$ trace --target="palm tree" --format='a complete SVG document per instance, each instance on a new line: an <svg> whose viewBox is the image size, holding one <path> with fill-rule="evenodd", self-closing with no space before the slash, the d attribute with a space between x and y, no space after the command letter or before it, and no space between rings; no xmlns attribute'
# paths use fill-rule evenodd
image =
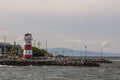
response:
<svg viewBox="0 0 120 80"><path fill-rule="evenodd" d="M13 45L15 46L11 49L11 54L10 55L12 59L17 57L19 52L19 49L17 45Z"/></svg>

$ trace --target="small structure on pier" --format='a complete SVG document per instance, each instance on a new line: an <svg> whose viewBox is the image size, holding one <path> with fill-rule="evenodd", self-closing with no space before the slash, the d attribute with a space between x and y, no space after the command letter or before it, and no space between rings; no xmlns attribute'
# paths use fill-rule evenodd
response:
<svg viewBox="0 0 120 80"><path fill-rule="evenodd" d="M11 48L12 50L13 45L9 43L4 43L0 42L0 55L6 54L10 54L11 52Z"/></svg>
<svg viewBox="0 0 120 80"><path fill-rule="evenodd" d="M25 34L24 39L25 43L24 46L23 59L32 59L32 39L33 41L32 36L30 33L26 33L28 34Z"/></svg>
<svg viewBox="0 0 120 80"><path fill-rule="evenodd" d="M14 47L18 48L16 49L19 50L15 53L18 54L18 51L19 51L23 48L19 45L15 45L8 43L4 43L0 42L0 58L3 57L9 57L13 52Z"/></svg>

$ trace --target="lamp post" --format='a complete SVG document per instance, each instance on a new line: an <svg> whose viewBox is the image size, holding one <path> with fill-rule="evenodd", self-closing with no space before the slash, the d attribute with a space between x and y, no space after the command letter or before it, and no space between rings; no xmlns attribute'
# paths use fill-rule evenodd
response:
<svg viewBox="0 0 120 80"><path fill-rule="evenodd" d="M85 45L85 61L86 59L87 49L87 45Z"/></svg>
<svg viewBox="0 0 120 80"><path fill-rule="evenodd" d="M73 57L73 50L71 50L71 57Z"/></svg>
<svg viewBox="0 0 120 80"><path fill-rule="evenodd" d="M62 52L64 57L64 50Z"/></svg>
<svg viewBox="0 0 120 80"><path fill-rule="evenodd" d="M80 54L82 60L82 51L80 51Z"/></svg>
<svg viewBox="0 0 120 80"><path fill-rule="evenodd" d="M36 40L34 40L34 47L36 47Z"/></svg>
<svg viewBox="0 0 120 80"><path fill-rule="evenodd" d="M103 57L103 49L101 47L101 61Z"/></svg>
<svg viewBox="0 0 120 80"><path fill-rule="evenodd" d="M4 41L4 61L5 59L5 50L6 52L5 47L6 37L3 37Z"/></svg>
<svg viewBox="0 0 120 80"><path fill-rule="evenodd" d="M46 52L48 48L48 42L46 40Z"/></svg>
<svg viewBox="0 0 120 80"><path fill-rule="evenodd" d="M41 42L39 42L37 43L39 50L41 47Z"/></svg>

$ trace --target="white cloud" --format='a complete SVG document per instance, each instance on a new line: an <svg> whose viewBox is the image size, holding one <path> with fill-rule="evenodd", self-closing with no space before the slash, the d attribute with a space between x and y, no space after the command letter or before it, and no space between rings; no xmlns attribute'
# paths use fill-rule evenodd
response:
<svg viewBox="0 0 120 80"><path fill-rule="evenodd" d="M80 45L81 41L82 40L74 39L65 39L64 42L73 43L79 43Z"/></svg>
<svg viewBox="0 0 120 80"><path fill-rule="evenodd" d="M20 36L16 39L19 41L23 41L24 37L25 36Z"/></svg>
<svg viewBox="0 0 120 80"><path fill-rule="evenodd" d="M89 40L88 45L95 45L98 44L94 41L90 41Z"/></svg>
<svg viewBox="0 0 120 80"><path fill-rule="evenodd" d="M55 13L60 14L78 14L80 15L81 14L83 15L88 14L86 15L91 14L89 15L95 14L108 13L110 10L110 12L114 11L116 12L120 12L119 7L120 7L119 3L120 5L120 0L0 0L0 12L7 13L27 13L31 14L29 13L47 14L57 14Z"/></svg>
<svg viewBox="0 0 120 80"><path fill-rule="evenodd" d="M87 44L89 48L88 49L96 50L100 48L100 46L102 47L106 47L110 48L112 44L112 42L109 47L108 46L109 44L110 43L106 40L106 36L108 40L112 40L115 42L119 42L120 38L119 37L114 37L114 35L116 36L118 35L120 31L119 26L119 19L120 7L120 0L0 0L0 38L2 35L1 41L3 37L7 35L7 40L8 40L12 42L15 40L21 44L25 41L23 41L23 37L24 33L28 32L34 33L33 39L34 38L44 41L48 41L50 40L51 47L59 47L59 46L71 48L72 47L76 48L77 45L79 50L80 46L82 49ZM112 51L116 48L111 48ZM7 30L1 30L3 29L9 29ZM108 15L112 15L110 16L108 18ZM113 17L115 18L113 20L112 16ZM116 25L117 26L119 27L117 29ZM118 44L120 43L116 43L114 44ZM117 35L116 34L118 31Z"/></svg>
<svg viewBox="0 0 120 80"><path fill-rule="evenodd" d="M13 31L7 30L0 30L0 34L4 35L4 36L11 33Z"/></svg>
<svg viewBox="0 0 120 80"><path fill-rule="evenodd" d="M108 47L109 46L109 42L106 40L105 40L101 42L100 46L103 47Z"/></svg>

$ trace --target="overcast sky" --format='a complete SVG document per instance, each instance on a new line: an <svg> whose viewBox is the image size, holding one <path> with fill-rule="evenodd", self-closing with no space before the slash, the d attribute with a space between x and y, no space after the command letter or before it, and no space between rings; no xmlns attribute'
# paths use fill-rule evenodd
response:
<svg viewBox="0 0 120 80"><path fill-rule="evenodd" d="M49 42L48 43L48 47L51 48L62 47L80 50L83 50L85 45L88 45L88 50L93 51L100 51L101 48L103 48L105 52L120 52L120 0L0 0L0 41L3 41L3 36L6 36L7 40L7 42L13 43L15 41L19 44L23 45L25 43L22 39L25 33L32 33L33 37L36 41L36 42L40 41L42 44L42 48L46 47L45 46L45 41Z"/></svg>

